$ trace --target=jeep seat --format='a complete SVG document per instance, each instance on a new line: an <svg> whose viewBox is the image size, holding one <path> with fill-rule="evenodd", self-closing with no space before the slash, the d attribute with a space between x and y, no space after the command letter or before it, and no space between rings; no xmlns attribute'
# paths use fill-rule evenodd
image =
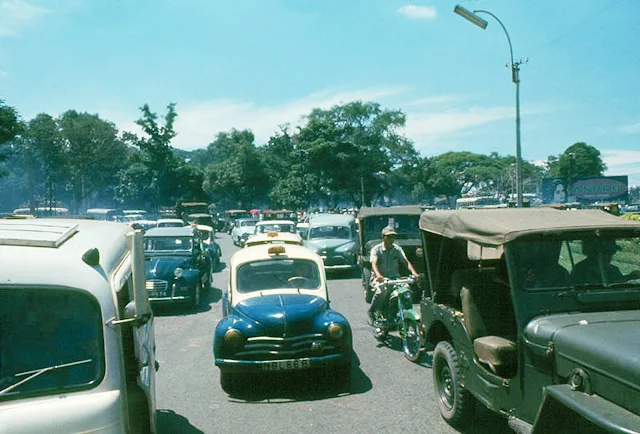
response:
<svg viewBox="0 0 640 434"><path fill-rule="evenodd" d="M473 345L476 358L494 373L503 377L510 377L514 375L517 362L516 327L511 298L506 285L499 283L495 268L483 269L465 270L463 278L458 279L463 283L460 293L463 315L463 321Z"/></svg>

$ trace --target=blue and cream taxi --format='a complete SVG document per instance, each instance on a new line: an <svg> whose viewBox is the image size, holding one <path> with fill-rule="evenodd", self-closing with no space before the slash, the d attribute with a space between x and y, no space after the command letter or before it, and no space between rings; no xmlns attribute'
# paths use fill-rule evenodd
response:
<svg viewBox="0 0 640 434"><path fill-rule="evenodd" d="M300 245L266 243L247 247L235 253L230 260L230 277L227 291L223 294L223 317L216 327L213 345L215 363L220 370L220 380L222 388L229 393L236 391L240 385L246 384L247 376L265 374L275 371L287 372L305 370L330 370L336 381L346 385L350 377L352 353L352 332L348 322L344 316L330 308L327 284L322 259L314 252Z"/></svg>

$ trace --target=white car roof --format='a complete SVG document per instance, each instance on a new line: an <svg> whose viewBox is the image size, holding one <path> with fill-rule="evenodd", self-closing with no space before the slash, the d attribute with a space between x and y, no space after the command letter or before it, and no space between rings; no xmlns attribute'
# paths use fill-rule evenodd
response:
<svg viewBox="0 0 640 434"><path fill-rule="evenodd" d="M262 220L257 223L257 225L268 225L273 224L284 225L282 224L296 225L296 223L291 220Z"/></svg>
<svg viewBox="0 0 640 434"><path fill-rule="evenodd" d="M293 244L302 245L302 239L299 234L295 233L285 232L269 232L267 233L263 233L251 235L245 242L245 247L247 247L255 245L271 243L272 244Z"/></svg>

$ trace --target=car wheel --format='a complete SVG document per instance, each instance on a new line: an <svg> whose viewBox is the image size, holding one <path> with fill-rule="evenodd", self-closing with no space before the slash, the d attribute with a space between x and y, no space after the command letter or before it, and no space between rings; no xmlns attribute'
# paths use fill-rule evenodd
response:
<svg viewBox="0 0 640 434"><path fill-rule="evenodd" d="M370 285L371 274L371 270L367 268L363 268L362 273L362 282L364 290L365 299L366 303L371 303L374 293L371 288Z"/></svg>
<svg viewBox="0 0 640 434"><path fill-rule="evenodd" d="M443 418L448 424L455 428L461 428L468 424L472 419L475 413L475 398L467 389L463 388L460 382L461 378L460 367L458 357L456 352L452 345L448 342L442 341L437 344L433 354L433 379L438 407Z"/></svg>
<svg viewBox="0 0 640 434"><path fill-rule="evenodd" d="M418 324L414 319L407 318L404 322L403 339L402 338L404 354L408 360L415 363L418 362L422 354Z"/></svg>
<svg viewBox="0 0 640 434"><path fill-rule="evenodd" d="M334 368L334 379L336 387L340 388L341 390L345 390L349 389L351 382L351 371L352 366L350 362L348 364L344 365Z"/></svg>
<svg viewBox="0 0 640 434"><path fill-rule="evenodd" d="M194 292L192 296L191 305L192 303L192 308L196 309L200 306L202 289L202 284L200 280L196 285Z"/></svg>

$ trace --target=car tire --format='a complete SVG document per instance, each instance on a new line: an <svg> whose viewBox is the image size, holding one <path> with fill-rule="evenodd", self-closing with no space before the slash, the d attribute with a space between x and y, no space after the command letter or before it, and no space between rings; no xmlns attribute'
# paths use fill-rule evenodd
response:
<svg viewBox="0 0 640 434"><path fill-rule="evenodd" d="M193 309L198 309L200 305L201 301L202 291L202 282L198 281L195 288L192 296L191 303Z"/></svg>
<svg viewBox="0 0 640 434"><path fill-rule="evenodd" d="M422 353L419 330L419 326L416 320L407 317L404 322L404 328L402 340L403 346L403 350L405 357L408 360L412 362L417 363L421 357Z"/></svg>
<svg viewBox="0 0 640 434"><path fill-rule="evenodd" d="M362 271L362 282L364 290L365 299L366 303L371 303L374 293L371 288L370 285L371 274L371 270L367 268L363 268Z"/></svg>
<svg viewBox="0 0 640 434"><path fill-rule="evenodd" d="M335 386L341 390L349 390L351 383L351 376L352 366L350 361L348 364L339 366L334 369L334 376Z"/></svg>
<svg viewBox="0 0 640 434"><path fill-rule="evenodd" d="M433 355L433 381L435 390L436 400L442 417L448 424L455 428L463 428L469 424L474 416L475 412L475 397L466 389L460 384L461 378L460 365L456 351L450 342L442 341L436 345Z"/></svg>

